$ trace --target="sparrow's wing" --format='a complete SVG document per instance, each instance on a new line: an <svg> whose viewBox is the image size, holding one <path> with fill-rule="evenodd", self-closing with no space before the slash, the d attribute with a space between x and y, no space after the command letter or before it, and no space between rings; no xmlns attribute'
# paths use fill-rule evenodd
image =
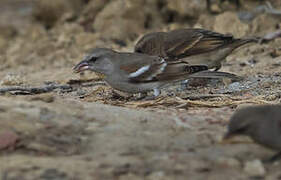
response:
<svg viewBox="0 0 281 180"><path fill-rule="evenodd" d="M208 68L207 66L203 65L188 65L188 63L179 60L179 61L170 62L168 61L165 69L163 72L163 73L157 75L156 78L157 80L162 81L170 81L179 80L177 81L183 80L187 78L191 75L198 72L207 70Z"/></svg>
<svg viewBox="0 0 281 180"><path fill-rule="evenodd" d="M177 61L168 62L164 59L160 57L156 56L149 56L144 54L140 54L134 53L134 55L130 53L131 61L126 61L127 63L123 65L120 66L120 69L125 72L126 72L129 77L129 80L133 82L143 82L162 81L177 80L184 79L189 75L200 71L207 70L207 66L202 65L196 66L189 66L188 63L179 60ZM126 58L125 54L123 54L122 58Z"/></svg>
<svg viewBox="0 0 281 180"><path fill-rule="evenodd" d="M188 77L195 78L213 78L217 79L228 78L233 80L237 80L238 81L243 79L243 78L234 74L226 72L218 71L212 71L206 70L208 71L201 71L193 74Z"/></svg>
<svg viewBox="0 0 281 180"><path fill-rule="evenodd" d="M197 54L199 54L211 51L233 43L235 40L232 35L226 35L206 30L202 29L182 29L178 30L172 31L166 34L165 45L165 51L168 56L173 58L177 58L178 59Z"/></svg>
<svg viewBox="0 0 281 180"><path fill-rule="evenodd" d="M149 56L144 54L140 54L134 53L136 54L130 54L130 56L128 56L130 59L126 61L127 63L123 65L120 66L120 69L126 73L131 81L141 82L142 81L149 81L153 80L153 79L164 71L167 65L166 61L163 58L155 56ZM123 54L125 56L122 56L125 60L127 55Z"/></svg>

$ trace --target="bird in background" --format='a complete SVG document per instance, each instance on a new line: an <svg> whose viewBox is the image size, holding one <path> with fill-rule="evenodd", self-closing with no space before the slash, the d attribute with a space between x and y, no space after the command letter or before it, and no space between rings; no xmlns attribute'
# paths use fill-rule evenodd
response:
<svg viewBox="0 0 281 180"><path fill-rule="evenodd" d="M161 57L155 56L151 56L146 54L136 53L118 52L110 49L102 48L96 48L87 56L73 68L76 73L88 70L100 73L105 75L105 81L113 88L117 90L129 93L145 93L149 91L154 91L154 97L157 97L160 93L160 88L167 84L175 81L179 81L187 79L191 75L197 72L203 71L208 69L208 67L204 65L189 65L187 62L179 60L169 61Z"/></svg>
<svg viewBox="0 0 281 180"><path fill-rule="evenodd" d="M136 52L150 55L159 56L167 60L172 61L176 61L180 60L186 62L190 65L206 65L210 69L215 68L215 71L219 70L222 66L221 62L235 49L249 43L259 42L257 38L236 39L232 35L228 34L223 34L207 30L201 29L180 29L167 32L157 32L149 33L143 36L136 44L134 50Z"/></svg>
<svg viewBox="0 0 281 180"><path fill-rule="evenodd" d="M270 162L281 159L281 105L262 105L260 106L252 106L237 110L231 118L229 123L227 132L224 137L224 140L230 139L235 136L242 135L248 136L252 138L255 142L259 144L279 152L277 154L270 158Z"/></svg>

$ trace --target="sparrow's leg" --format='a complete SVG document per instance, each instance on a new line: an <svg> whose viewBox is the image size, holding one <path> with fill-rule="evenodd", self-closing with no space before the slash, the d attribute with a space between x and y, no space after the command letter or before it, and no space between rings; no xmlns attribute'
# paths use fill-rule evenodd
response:
<svg viewBox="0 0 281 180"><path fill-rule="evenodd" d="M222 66L220 62L218 65L217 64L215 68L214 71L218 71Z"/></svg>
<svg viewBox="0 0 281 180"><path fill-rule="evenodd" d="M143 101L148 100L155 100L161 93L162 92L158 89L157 88L153 89L153 95L149 96L147 96L141 99L141 100L145 100Z"/></svg>

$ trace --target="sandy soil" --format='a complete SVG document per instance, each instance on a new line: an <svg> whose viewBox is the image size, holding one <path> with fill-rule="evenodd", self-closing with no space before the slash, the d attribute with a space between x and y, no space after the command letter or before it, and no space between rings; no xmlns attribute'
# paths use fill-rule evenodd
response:
<svg viewBox="0 0 281 180"><path fill-rule="evenodd" d="M273 104L280 103L281 91L281 37L261 44L252 44L239 49L227 58L221 70L233 73L243 77L241 81L219 80L190 80L188 87L183 87L179 84L174 84L162 90L162 94L158 99L151 101L135 101L129 98L121 97L102 81L102 77L94 73L74 74L71 69L91 48L106 47L121 51L132 51L136 40L147 32L167 30L186 27L201 27L225 33L232 33L235 37L254 36L262 36L280 30L280 14L266 9L263 2L252 0L245 0L238 11L234 4L227 2L220 4L214 0L211 7L212 13L207 11L205 0L193 0L189 2L182 0L169 1L151 0L118 0L114 1L106 0L55 0L34 2L30 0L0 0L0 89L18 86L23 87L39 87L49 85L66 85L68 88L59 88L47 93L33 94L19 90L0 94L0 180L41 180L111 179L130 180L145 179L149 180L188 179L196 180L253 179L281 180L281 163L263 163L263 161L273 155L272 151L256 145L249 139L242 137L231 143L222 143L221 139L232 114L237 108L253 104ZM281 12L281 0L273 0L271 5Z"/></svg>

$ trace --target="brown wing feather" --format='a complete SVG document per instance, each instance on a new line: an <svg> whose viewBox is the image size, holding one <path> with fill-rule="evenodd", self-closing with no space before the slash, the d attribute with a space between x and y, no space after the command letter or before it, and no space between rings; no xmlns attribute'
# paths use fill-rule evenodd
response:
<svg viewBox="0 0 281 180"><path fill-rule="evenodd" d="M178 60L179 61L165 62L167 63L164 70L162 72L157 74L154 78L146 82L157 81L163 81L182 80L188 78L186 77L194 73L201 71L207 70L208 68L208 67L203 65L193 66L188 65L186 62Z"/></svg>
<svg viewBox="0 0 281 180"><path fill-rule="evenodd" d="M233 43L234 39L232 35L226 35L206 30L200 29L183 29L179 30L173 31L167 33L166 38L166 51L168 56L172 58L182 58L184 57L202 53L208 52L229 44Z"/></svg>
<svg viewBox="0 0 281 180"><path fill-rule="evenodd" d="M164 72L155 77L157 78L157 80L165 81L178 80L183 80L187 78L190 75L197 72L203 71L208 69L208 67L203 65L193 66L191 66L186 63L182 62L183 63L175 64L168 64L167 67Z"/></svg>
<svg viewBox="0 0 281 180"><path fill-rule="evenodd" d="M121 66L120 69L126 71L124 72L128 73L130 81L135 82L151 81L153 79L159 74L163 73L167 64L165 60L162 58L154 56L146 56L145 55L146 59L143 59L143 61L147 60L147 58L150 58L150 62L149 60L148 63L145 63L140 66L135 64L130 66L126 65L126 67Z"/></svg>
<svg viewBox="0 0 281 180"><path fill-rule="evenodd" d="M163 50L162 48L163 42L164 37L166 33L164 32L153 32L155 33L150 33L143 36L136 44L134 50L134 52L142 53L150 55L154 55L164 57L166 56L166 54Z"/></svg>

